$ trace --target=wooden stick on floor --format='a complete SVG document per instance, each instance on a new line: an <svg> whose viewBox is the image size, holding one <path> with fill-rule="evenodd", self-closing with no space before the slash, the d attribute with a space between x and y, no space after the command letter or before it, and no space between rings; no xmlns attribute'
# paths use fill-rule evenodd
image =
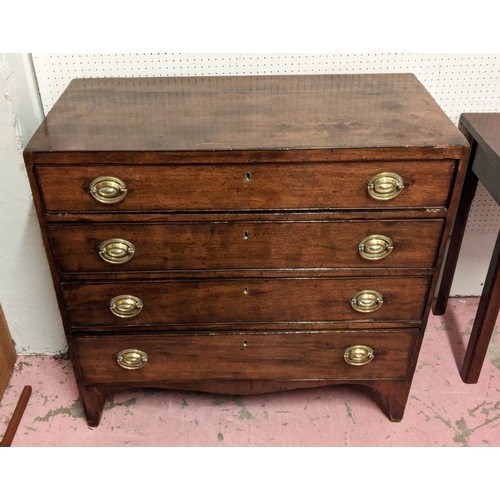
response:
<svg viewBox="0 0 500 500"><path fill-rule="evenodd" d="M0 443L0 447L10 447L17 430L20 422L23 415L32 392L32 386L25 386L22 392L13 414L3 438Z"/></svg>

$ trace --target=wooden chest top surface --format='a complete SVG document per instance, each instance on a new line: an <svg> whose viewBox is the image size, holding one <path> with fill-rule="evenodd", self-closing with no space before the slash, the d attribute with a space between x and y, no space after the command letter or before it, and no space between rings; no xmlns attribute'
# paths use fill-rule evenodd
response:
<svg viewBox="0 0 500 500"><path fill-rule="evenodd" d="M26 148L26 152L172 151L229 151L306 149L439 147L468 146L467 141L436 103L420 82L411 74L296 75L147 78L74 79L58 100Z"/></svg>

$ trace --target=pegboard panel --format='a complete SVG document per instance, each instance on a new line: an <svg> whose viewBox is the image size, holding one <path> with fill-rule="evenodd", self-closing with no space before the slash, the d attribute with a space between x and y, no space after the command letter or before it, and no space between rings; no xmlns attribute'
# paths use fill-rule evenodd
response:
<svg viewBox="0 0 500 500"><path fill-rule="evenodd" d="M470 211L466 227L466 232L471 233L481 233L498 232L500 229L500 208L496 202L482 184L479 183L475 195Z"/></svg>
<svg viewBox="0 0 500 500"><path fill-rule="evenodd" d="M500 54L419 54L415 53L315 54L253 54L123 53L95 53L35 54L33 60L45 114L49 111L56 100L72 79L81 78L228 75L350 73L384 73L407 72L414 73L453 122L457 125L461 112L500 112ZM500 226L500 210L480 184L472 207L467 232L497 232Z"/></svg>

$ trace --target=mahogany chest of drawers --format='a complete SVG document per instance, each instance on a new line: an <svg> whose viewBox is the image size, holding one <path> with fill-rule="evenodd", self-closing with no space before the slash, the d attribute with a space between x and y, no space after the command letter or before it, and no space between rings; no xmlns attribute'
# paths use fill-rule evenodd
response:
<svg viewBox="0 0 500 500"><path fill-rule="evenodd" d="M377 75L343 75L92 79L72 80L25 149L25 160L77 381L89 425L98 426L107 395L130 388L149 387L245 394L349 383L372 387L391 420L402 419L464 174L469 144L412 74Z"/></svg>

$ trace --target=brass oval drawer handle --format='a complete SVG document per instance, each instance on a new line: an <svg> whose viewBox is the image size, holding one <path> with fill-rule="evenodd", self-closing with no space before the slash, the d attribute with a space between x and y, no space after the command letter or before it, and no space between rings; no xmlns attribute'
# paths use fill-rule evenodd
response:
<svg viewBox="0 0 500 500"><path fill-rule="evenodd" d="M134 349L126 349L121 351L117 355L117 361L118 365L125 369L132 370L136 370L144 367L148 360L148 355L144 352L140 350Z"/></svg>
<svg viewBox="0 0 500 500"><path fill-rule="evenodd" d="M127 194L127 187L125 183L119 179L114 177L103 176L94 179L90 184L90 193L94 199L105 204L114 204L123 200Z"/></svg>
<svg viewBox="0 0 500 500"><path fill-rule="evenodd" d="M350 347L345 350L344 355L344 360L349 364L355 366L359 366L366 365L374 359L374 353L373 349L367 346L360 345L356 345Z"/></svg>
<svg viewBox="0 0 500 500"><path fill-rule="evenodd" d="M367 260L380 260L388 256L392 251L394 246L391 238L381 235L371 235L362 240L358 247L359 253L361 257Z"/></svg>
<svg viewBox="0 0 500 500"><path fill-rule="evenodd" d="M113 264L120 264L128 262L133 258L135 251L134 245L126 240L116 238L103 241L100 245L99 250L99 255L105 262Z"/></svg>
<svg viewBox="0 0 500 500"><path fill-rule="evenodd" d="M359 312L365 313L369 313L378 310L383 304L383 297L381 293L377 291L369 290L365 290L356 293L351 299L350 302L353 309Z"/></svg>
<svg viewBox="0 0 500 500"><path fill-rule="evenodd" d="M130 318L135 316L139 314L142 310L143 306L143 302L136 297L129 295L121 295L113 298L110 302L110 309L113 314L118 317L123 318Z"/></svg>
<svg viewBox="0 0 500 500"><path fill-rule="evenodd" d="M385 172L374 175L367 183L366 188L371 197L377 200L389 200L394 198L400 194L404 187L404 181L401 176L395 173L387 173Z"/></svg>

